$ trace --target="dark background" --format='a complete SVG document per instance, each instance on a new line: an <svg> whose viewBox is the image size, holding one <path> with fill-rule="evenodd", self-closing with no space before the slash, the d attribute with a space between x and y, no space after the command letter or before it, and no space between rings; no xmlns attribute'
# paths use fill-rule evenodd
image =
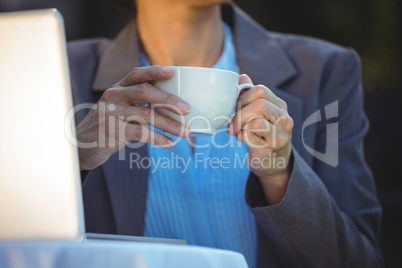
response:
<svg viewBox="0 0 402 268"><path fill-rule="evenodd" d="M363 81L365 89L365 108L372 126L365 142L367 160L374 173L379 196L384 210L380 242L386 267L402 267L402 183L399 167L402 167L402 111L402 88L402 51L397 48L402 48L402 20L399 15L402 11L402 0L288 0L275 1L237 0L236 3L268 30L313 36L356 49L361 56L363 71ZM68 40L101 36L114 37L125 23L110 6L105 5L104 0L0 0L0 12L41 8L56 7L64 16Z"/></svg>

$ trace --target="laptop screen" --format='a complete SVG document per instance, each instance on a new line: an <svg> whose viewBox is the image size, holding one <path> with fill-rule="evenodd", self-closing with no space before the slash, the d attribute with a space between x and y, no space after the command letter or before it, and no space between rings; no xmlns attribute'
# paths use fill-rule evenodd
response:
<svg viewBox="0 0 402 268"><path fill-rule="evenodd" d="M72 101L65 44L65 36L61 15L54 9L46 10L0 14L0 142L1 159L0 164L0 239L65 239L78 240L83 239L84 227L81 186L80 180L77 148L70 143L65 135L74 136L74 118L65 118L72 106Z"/></svg>

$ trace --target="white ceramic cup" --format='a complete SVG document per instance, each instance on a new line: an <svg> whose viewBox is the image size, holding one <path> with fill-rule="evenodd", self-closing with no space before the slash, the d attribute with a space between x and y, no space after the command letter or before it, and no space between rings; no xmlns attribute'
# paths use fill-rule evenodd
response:
<svg viewBox="0 0 402 268"><path fill-rule="evenodd" d="M167 80L161 81L157 81L153 84L158 88L164 91L179 97L188 103L192 109L186 116L181 116L168 111L161 106L155 106L156 111L188 126L191 130L190 136L214 135L219 128L229 123L232 117L232 113L241 90L248 88L252 88L253 84L244 84L238 85L239 74L231 71L210 68L190 67L185 67L173 66L175 73L173 77Z"/></svg>

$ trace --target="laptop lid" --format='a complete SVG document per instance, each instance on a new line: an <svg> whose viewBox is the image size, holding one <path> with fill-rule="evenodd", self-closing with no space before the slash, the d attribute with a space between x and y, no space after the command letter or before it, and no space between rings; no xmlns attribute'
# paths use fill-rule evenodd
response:
<svg viewBox="0 0 402 268"><path fill-rule="evenodd" d="M81 240L84 236L84 223L81 186L77 148L70 143L66 137L75 137L74 118L65 118L72 106L72 100L66 52L64 28L61 15L54 9L24 12L6 13L0 14L0 150L1 157L0 166L0 239L54 239Z"/></svg>

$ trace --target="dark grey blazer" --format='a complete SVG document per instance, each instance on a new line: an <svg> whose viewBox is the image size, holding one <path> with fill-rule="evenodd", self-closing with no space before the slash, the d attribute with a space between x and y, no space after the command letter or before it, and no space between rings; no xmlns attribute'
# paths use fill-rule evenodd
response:
<svg viewBox="0 0 402 268"><path fill-rule="evenodd" d="M265 84L278 96L287 102L290 115L295 121L292 141L294 161L292 173L286 195L279 205L267 206L258 178L250 173L245 192L245 198L256 218L258 230L258 267L378 267L382 265L378 239L381 208L377 199L372 175L364 160L363 139L368 129L368 123L363 110L359 59L354 51L312 38L267 32L234 5L229 5L222 8L223 18L233 29L240 71L249 75L255 84ZM118 153L114 154L105 164L89 172L83 188L87 232L92 232L143 235L147 185L147 169L129 169L128 156L132 151L147 157L147 146L136 149L125 148L126 161L118 161ZM139 45L135 23L131 22L113 41L102 39L95 39L70 42L68 50L76 103L96 103L103 91L120 80L135 66L140 66ZM320 152L326 152L327 123L324 119L303 129L303 124L310 115L338 100L339 112L332 121L339 122L339 165L333 167L315 158L306 148L310 148ZM85 115L85 111L77 114L79 122Z"/></svg>

